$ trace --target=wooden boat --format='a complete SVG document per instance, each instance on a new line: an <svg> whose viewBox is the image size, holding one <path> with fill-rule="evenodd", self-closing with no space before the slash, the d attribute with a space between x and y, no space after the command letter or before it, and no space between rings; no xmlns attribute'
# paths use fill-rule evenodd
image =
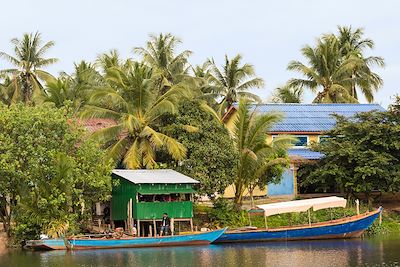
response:
<svg viewBox="0 0 400 267"><path fill-rule="evenodd" d="M214 243L260 242L273 241L309 240L318 239L330 239L353 238L360 237L364 231L370 227L382 211L381 207L374 211L354 216L326 222L316 223L310 223L306 225L284 227L272 229L267 228L250 230L236 230L228 231L219 237ZM284 206L277 203L257 206L264 210L265 219L269 215L291 212L307 211L311 208L316 210L346 205L346 200L341 198L333 197L325 198L316 199L303 202L294 201L284 202ZM298 202L290 208L289 202Z"/></svg>
<svg viewBox="0 0 400 267"><path fill-rule="evenodd" d="M25 247L26 249L39 250L55 250L78 249L110 248L123 248L146 247L174 246L195 245L205 245L213 242L225 232L226 228L218 230L191 234L171 236L155 237L146 237L124 238L118 239L102 237L102 238L88 236L76 238L62 239L53 239L31 240L27 241Z"/></svg>
<svg viewBox="0 0 400 267"><path fill-rule="evenodd" d="M72 238L68 239L69 246L68 248L73 250L88 249L99 249L122 248L130 248L151 247L174 246L202 245L206 245L212 243L217 239L225 232L226 228L217 230L206 232L183 235L168 236L156 237L142 237L130 238L112 239L90 238Z"/></svg>
<svg viewBox="0 0 400 267"><path fill-rule="evenodd" d="M28 249L37 250L65 250L66 248L65 241L62 239L44 239L40 240L32 240L26 241L24 248Z"/></svg>

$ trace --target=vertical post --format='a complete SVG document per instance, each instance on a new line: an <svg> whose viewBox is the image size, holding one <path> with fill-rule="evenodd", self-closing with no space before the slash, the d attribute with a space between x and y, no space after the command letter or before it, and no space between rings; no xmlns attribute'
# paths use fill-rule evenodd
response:
<svg viewBox="0 0 400 267"><path fill-rule="evenodd" d="M310 209L308 209L308 214L309 226L311 226L311 218Z"/></svg>
<svg viewBox="0 0 400 267"><path fill-rule="evenodd" d="M249 225L249 226L253 226L252 225L251 219L250 212L246 212L248 213Z"/></svg>
<svg viewBox="0 0 400 267"><path fill-rule="evenodd" d="M171 230L170 228L171 232L171 236L175 235L174 234L174 218L171 218L170 222L171 226L170 224Z"/></svg>
<svg viewBox="0 0 400 267"><path fill-rule="evenodd" d="M360 213L359 201L357 198L355 201L356 205L356 210L358 216Z"/></svg>
<svg viewBox="0 0 400 267"><path fill-rule="evenodd" d="M152 229L152 225L150 223L149 226L149 237L152 237L153 235Z"/></svg>
<svg viewBox="0 0 400 267"><path fill-rule="evenodd" d="M155 219L153 219L154 233L154 237L156 237L157 236L157 232L156 223Z"/></svg>
<svg viewBox="0 0 400 267"><path fill-rule="evenodd" d="M379 225L383 224L382 223L382 211L380 211L379 216Z"/></svg>
<svg viewBox="0 0 400 267"><path fill-rule="evenodd" d="M190 218L190 220L191 232L193 232L193 218Z"/></svg>
<svg viewBox="0 0 400 267"><path fill-rule="evenodd" d="M138 218L137 223L137 229L138 237L142 236L141 235L140 229L141 231L140 226L140 221Z"/></svg>
<svg viewBox="0 0 400 267"><path fill-rule="evenodd" d="M267 217L265 210L264 212L264 217L265 227L268 231Z"/></svg>

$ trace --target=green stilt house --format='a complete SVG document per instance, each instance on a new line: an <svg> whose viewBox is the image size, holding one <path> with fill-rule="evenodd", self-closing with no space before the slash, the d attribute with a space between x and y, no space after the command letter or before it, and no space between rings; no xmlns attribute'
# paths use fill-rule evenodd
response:
<svg viewBox="0 0 400 267"><path fill-rule="evenodd" d="M129 228L132 224L136 225L139 236L150 235L156 235L164 213L167 213L171 220L171 229L174 233L174 222L188 221L193 232L193 195L195 192L194 188L199 182L191 178L173 170L166 169L158 170L131 170L115 169L112 173L113 184L111 206L111 219L113 224L124 222L125 228Z"/></svg>

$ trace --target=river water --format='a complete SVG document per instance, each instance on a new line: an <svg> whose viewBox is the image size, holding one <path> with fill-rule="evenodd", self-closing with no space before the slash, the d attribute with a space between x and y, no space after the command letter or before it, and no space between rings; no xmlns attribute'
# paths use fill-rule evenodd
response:
<svg viewBox="0 0 400 267"><path fill-rule="evenodd" d="M93 250L81 251L59 251L37 252L15 250L0 254L0 266L15 267L33 266L76 267L88 267L93 266L100 267L113 266L117 267L132 266L250 266L373 266L400 266L400 238L390 239L364 239L297 242L283 242L203 246L156 248L130 249Z"/></svg>

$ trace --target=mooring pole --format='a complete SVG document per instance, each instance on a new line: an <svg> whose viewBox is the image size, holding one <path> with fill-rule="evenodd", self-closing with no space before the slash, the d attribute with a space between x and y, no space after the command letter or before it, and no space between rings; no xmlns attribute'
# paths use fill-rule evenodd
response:
<svg viewBox="0 0 400 267"><path fill-rule="evenodd" d="M311 220L310 209L308 209L308 214L309 226L311 226Z"/></svg>
<svg viewBox="0 0 400 267"><path fill-rule="evenodd" d="M360 213L359 201L357 198L355 201L356 205L356 210L358 216Z"/></svg>

